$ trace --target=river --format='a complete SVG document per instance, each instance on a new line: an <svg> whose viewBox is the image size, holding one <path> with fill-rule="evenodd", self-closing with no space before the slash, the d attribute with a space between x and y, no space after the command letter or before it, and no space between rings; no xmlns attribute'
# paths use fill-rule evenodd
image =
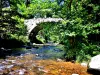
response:
<svg viewBox="0 0 100 75"><path fill-rule="evenodd" d="M14 50L13 51L11 54L11 56L18 56L28 54L32 54L36 55L36 58L34 58L38 60L39 58L39 60L42 59L51 59L62 58L64 54L64 50L60 49L55 46L41 46L43 47L35 48L28 49L24 48L18 48Z"/></svg>

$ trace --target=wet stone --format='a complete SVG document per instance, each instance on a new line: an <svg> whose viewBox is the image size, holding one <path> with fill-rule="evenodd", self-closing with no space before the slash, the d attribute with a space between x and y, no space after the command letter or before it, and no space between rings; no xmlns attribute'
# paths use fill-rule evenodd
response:
<svg viewBox="0 0 100 75"><path fill-rule="evenodd" d="M11 68L15 65L7 65L6 68L10 69Z"/></svg>

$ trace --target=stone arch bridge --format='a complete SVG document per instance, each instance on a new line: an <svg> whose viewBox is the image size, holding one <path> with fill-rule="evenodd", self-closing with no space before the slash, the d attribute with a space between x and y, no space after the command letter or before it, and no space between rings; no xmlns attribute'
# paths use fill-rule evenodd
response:
<svg viewBox="0 0 100 75"><path fill-rule="evenodd" d="M27 32L28 30L27 34L30 40L31 38L36 41L36 36L38 32L41 28L39 28L39 24L45 22L59 22L63 20L62 18L35 18L31 19L28 19L24 21L24 25L28 26L27 27ZM34 36L30 35L33 34L34 34ZM34 42L33 40L32 42Z"/></svg>

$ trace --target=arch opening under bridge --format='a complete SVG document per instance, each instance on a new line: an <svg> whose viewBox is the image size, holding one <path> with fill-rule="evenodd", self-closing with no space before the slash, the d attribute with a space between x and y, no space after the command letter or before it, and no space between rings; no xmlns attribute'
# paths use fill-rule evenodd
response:
<svg viewBox="0 0 100 75"><path fill-rule="evenodd" d="M31 19L28 19L24 21L24 23L27 27L27 31L29 31L27 33L28 37L30 40L32 42L37 43L35 42L40 43L42 43L40 41L36 39L36 36L38 33L42 28L40 25L42 23L51 22L52 23L56 23L62 21L64 19L58 18L35 18Z"/></svg>

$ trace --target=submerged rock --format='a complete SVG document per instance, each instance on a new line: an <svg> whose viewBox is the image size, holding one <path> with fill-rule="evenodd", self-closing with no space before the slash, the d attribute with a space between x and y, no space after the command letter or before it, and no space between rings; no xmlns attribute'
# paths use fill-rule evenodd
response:
<svg viewBox="0 0 100 75"><path fill-rule="evenodd" d="M6 68L5 67L4 65L0 65L0 71L1 71Z"/></svg>
<svg viewBox="0 0 100 75"><path fill-rule="evenodd" d="M7 65L6 68L10 69L11 68L15 65Z"/></svg>

